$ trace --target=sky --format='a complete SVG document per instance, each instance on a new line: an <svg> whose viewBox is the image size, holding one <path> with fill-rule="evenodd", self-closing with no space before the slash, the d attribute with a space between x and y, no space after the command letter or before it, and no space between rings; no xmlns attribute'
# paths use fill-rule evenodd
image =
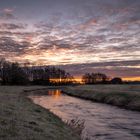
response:
<svg viewBox="0 0 140 140"><path fill-rule="evenodd" d="M102 72L112 77L116 76L135 79L140 78L140 0L23 0L0 0L0 58L5 58L10 61L17 61L21 63L32 63L32 65L56 65L67 70L69 72L78 77L87 72Z"/></svg>

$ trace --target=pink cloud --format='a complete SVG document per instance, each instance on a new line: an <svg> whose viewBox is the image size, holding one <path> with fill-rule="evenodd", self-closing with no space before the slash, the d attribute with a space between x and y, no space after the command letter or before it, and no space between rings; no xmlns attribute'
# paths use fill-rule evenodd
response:
<svg viewBox="0 0 140 140"><path fill-rule="evenodd" d="M10 8L7 8L3 9L3 12L6 13L13 13L14 11L15 10Z"/></svg>
<svg viewBox="0 0 140 140"><path fill-rule="evenodd" d="M85 22L77 26L78 28L82 29L86 29L92 26L96 26L98 23L97 19L90 19Z"/></svg>

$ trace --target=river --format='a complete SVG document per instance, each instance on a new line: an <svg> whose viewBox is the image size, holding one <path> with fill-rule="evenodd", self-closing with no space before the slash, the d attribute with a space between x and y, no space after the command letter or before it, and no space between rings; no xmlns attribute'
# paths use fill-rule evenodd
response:
<svg viewBox="0 0 140 140"><path fill-rule="evenodd" d="M34 96L30 96L34 103L48 109L56 115L60 117L64 122L74 119L84 120L84 128L82 134L82 138L84 139L88 138L90 140L140 140L140 114L139 112L131 111L108 105L100 103L96 103L89 101L84 100L73 97L68 96L64 94L62 94L60 90L48 90L48 95Z"/></svg>

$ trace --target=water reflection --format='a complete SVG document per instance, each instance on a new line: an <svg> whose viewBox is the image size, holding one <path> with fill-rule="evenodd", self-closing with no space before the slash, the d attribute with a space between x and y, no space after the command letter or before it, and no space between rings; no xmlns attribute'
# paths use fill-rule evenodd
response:
<svg viewBox="0 0 140 140"><path fill-rule="evenodd" d="M140 140L140 114L139 112L124 110L126 109L119 109L119 108L104 104L96 103L91 102L72 97L63 94L62 95L60 90L50 90L48 93L49 96L33 96L31 97L34 102L35 103L40 105L43 107L48 109L55 114L60 117L64 122L65 120L69 121L73 119L77 118L81 120L85 120L85 127L82 133L83 137L88 135L88 137L92 140L119 140L117 139L124 140Z"/></svg>
<svg viewBox="0 0 140 140"><path fill-rule="evenodd" d="M61 94L61 90L49 90L48 93L48 95L52 96L54 99L58 99L62 93Z"/></svg>

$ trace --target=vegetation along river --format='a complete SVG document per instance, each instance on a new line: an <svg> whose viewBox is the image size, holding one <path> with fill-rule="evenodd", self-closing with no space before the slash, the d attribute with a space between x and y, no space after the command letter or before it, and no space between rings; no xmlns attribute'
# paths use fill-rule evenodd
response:
<svg viewBox="0 0 140 140"><path fill-rule="evenodd" d="M47 95L36 96L32 96L30 97L36 105L37 104L48 109L56 115L60 117L63 121L70 121L74 119L83 120L84 120L84 128L82 132L82 138L85 139L87 138L91 140L140 140L140 114L139 112L131 111L123 109L109 105L99 103L95 103L93 102L80 99L73 97L68 96L64 94L62 94L60 90L49 90Z"/></svg>

